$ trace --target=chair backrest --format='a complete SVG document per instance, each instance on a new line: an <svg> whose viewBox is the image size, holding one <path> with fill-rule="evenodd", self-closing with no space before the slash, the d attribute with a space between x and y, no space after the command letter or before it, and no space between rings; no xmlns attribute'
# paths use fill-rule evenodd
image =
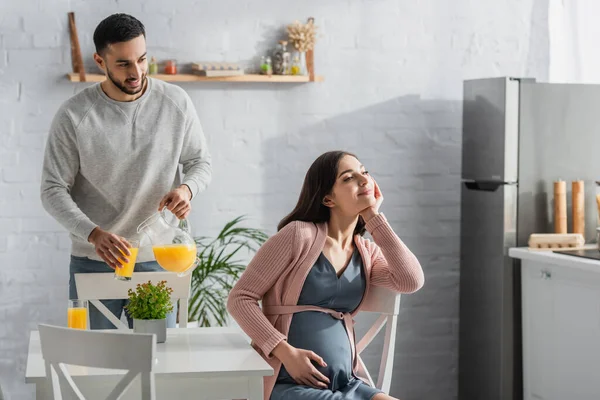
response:
<svg viewBox="0 0 600 400"><path fill-rule="evenodd" d="M136 284L142 284L151 281L154 285L163 280L167 282L166 286L174 289L171 296L174 301L179 300L179 327L183 328L187 327L188 313L188 302L190 295L192 273L180 278L175 272L134 272L130 281L123 281L115 280L113 274L109 273L79 273L75 274L75 279L78 297L80 300L87 300L91 303L108 319L119 329L129 329L99 300L118 299L128 299L128 289L136 290Z"/></svg>
<svg viewBox="0 0 600 400"><path fill-rule="evenodd" d="M42 354L45 364L47 381L51 386L54 399L58 400L74 398L84 400L82 393L75 384L66 366L70 365L109 369L127 370L128 371L108 396L106 400L117 400L130 387L136 377L140 374L142 399L147 400L155 400L155 387L153 370L156 347L156 337L152 334L139 334L72 329L42 324L38 324Z"/></svg>
<svg viewBox="0 0 600 400"><path fill-rule="evenodd" d="M369 294L361 307L361 312L368 312L381 314L380 316L356 345L358 357L358 361L371 385L377 387L388 395L390 390L393 368L397 321L397 317L399 312L401 295L385 288L379 287L373 287L369 290ZM360 357L362 352L373 340L381 330L385 324L386 328L377 384L374 383L365 365Z"/></svg>

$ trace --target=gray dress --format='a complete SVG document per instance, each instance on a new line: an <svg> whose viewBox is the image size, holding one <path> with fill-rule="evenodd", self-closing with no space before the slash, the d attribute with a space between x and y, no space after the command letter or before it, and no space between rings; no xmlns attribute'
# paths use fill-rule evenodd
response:
<svg viewBox="0 0 600 400"><path fill-rule="evenodd" d="M279 375L271 395L270 400L369 400L381 391L371 387L354 376L352 369L352 354L350 342L343 322L325 313L314 311L305 311L293 314L288 336L288 343L297 348L311 350L323 358L328 367L322 367L313 363L319 371L329 378L330 382L328 389L319 389L297 384L282 365ZM297 305L314 305L342 312L353 312L361 302L366 286L366 280L360 253L355 250L348 265L339 278L329 260L321 253L305 280Z"/></svg>

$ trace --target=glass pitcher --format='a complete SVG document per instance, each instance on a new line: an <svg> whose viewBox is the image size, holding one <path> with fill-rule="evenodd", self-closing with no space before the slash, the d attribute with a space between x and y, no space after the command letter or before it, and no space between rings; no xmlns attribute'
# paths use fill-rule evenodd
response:
<svg viewBox="0 0 600 400"><path fill-rule="evenodd" d="M196 244L190 233L189 222L184 219L178 222L177 218L168 210L164 209L154 214L139 225L137 229L137 233L143 233L145 237L149 239L154 255L158 264L164 269L168 271L175 272L180 276L184 276L190 273L198 266L199 262L197 258L197 249Z"/></svg>

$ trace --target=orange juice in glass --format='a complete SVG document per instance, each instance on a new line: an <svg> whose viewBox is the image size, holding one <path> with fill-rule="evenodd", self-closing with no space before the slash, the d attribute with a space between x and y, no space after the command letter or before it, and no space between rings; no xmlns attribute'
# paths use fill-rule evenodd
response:
<svg viewBox="0 0 600 400"><path fill-rule="evenodd" d="M87 300L69 300L67 314L68 324L68 328L87 330L88 308L88 304Z"/></svg>
<svg viewBox="0 0 600 400"><path fill-rule="evenodd" d="M163 245L153 246L153 252L157 262L161 267L168 271L180 273L184 272L192 266L196 260L197 250L195 244L170 244L168 245Z"/></svg>
<svg viewBox="0 0 600 400"><path fill-rule="evenodd" d="M131 246L129 249L131 255L127 256L122 250L121 252L123 257L127 258L129 261L126 263L120 261L121 267L116 267L114 277L118 280L128 281L131 280L135 265L139 249L139 241L136 239L127 239Z"/></svg>

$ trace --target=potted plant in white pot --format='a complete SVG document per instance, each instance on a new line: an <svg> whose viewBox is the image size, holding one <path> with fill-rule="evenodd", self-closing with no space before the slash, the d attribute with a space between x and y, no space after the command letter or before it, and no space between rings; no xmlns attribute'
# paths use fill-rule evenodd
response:
<svg viewBox="0 0 600 400"><path fill-rule="evenodd" d="M126 308L133 321L133 331L137 333L151 333L156 334L157 343L162 343L166 341L166 315L173 310L170 294L174 291L166 285L166 281L160 281L156 286L149 281L146 283L137 285L135 292L129 288L128 294L129 298L129 303Z"/></svg>

